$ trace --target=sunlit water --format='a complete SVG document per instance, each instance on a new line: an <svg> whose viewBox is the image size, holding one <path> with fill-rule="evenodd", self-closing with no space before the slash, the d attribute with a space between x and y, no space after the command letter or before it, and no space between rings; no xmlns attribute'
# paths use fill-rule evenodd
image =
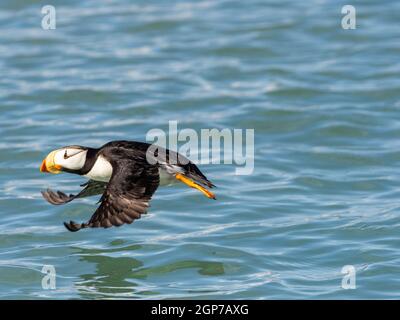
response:
<svg viewBox="0 0 400 320"><path fill-rule="evenodd" d="M73 298L151 298L283 299L308 298L399 298L400 164L400 62L400 3L396 1L356 1L357 30L342 30L342 1L86 1L51 1L57 10L57 30L41 29L41 1L2 0L0 13L0 299ZM155 128L168 129L168 120L177 120L180 128L255 129L255 169L252 175L235 175L235 165L202 165L201 169L217 186L217 201L208 200L195 190L179 185L157 190L149 214L133 224L119 228L85 230L75 233L67 232L62 221L86 221L95 210L97 198L78 200L64 206L51 206L41 197L40 190L48 187L74 193L86 179L71 175L44 176L38 169L42 159L50 150L69 144L99 146L108 141L122 139L145 141L147 131ZM356 290L343 290L341 269L350 264L356 269ZM43 265L53 265L57 273L55 290L42 290Z"/></svg>

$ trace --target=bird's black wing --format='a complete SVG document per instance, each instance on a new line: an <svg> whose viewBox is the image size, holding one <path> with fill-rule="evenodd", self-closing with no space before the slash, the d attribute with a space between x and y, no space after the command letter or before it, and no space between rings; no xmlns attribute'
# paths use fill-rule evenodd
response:
<svg viewBox="0 0 400 320"><path fill-rule="evenodd" d="M81 186L85 188L80 191L76 196L72 194L68 195L63 192L59 191L55 191L48 189L45 191L41 191L43 197L50 203L54 205L59 205L67 203L77 198L81 198L86 197L102 194L106 188L108 183L99 181L90 180Z"/></svg>
<svg viewBox="0 0 400 320"><path fill-rule="evenodd" d="M83 228L93 228L100 227L107 228L113 226L119 226L126 223L129 224L135 220L140 218L142 214L146 213L151 198L158 187L159 183L159 175L157 166L148 164L145 159L137 161L119 159L118 163L113 163L113 173L109 183L101 198L101 204L92 216L89 221L82 223L77 223L72 221L64 224L69 231L77 231Z"/></svg>

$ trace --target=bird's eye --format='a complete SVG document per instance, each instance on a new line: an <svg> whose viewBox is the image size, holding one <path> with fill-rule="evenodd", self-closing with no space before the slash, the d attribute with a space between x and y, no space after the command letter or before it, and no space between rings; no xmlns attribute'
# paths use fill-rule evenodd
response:
<svg viewBox="0 0 400 320"><path fill-rule="evenodd" d="M68 157L67 150L65 150L64 157L64 159L67 159Z"/></svg>

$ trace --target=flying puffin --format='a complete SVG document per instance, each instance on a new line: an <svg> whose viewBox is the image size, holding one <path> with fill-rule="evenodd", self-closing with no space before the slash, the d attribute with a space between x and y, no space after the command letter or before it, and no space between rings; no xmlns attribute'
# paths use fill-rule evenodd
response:
<svg viewBox="0 0 400 320"><path fill-rule="evenodd" d="M77 223L73 221L63 223L68 230L74 232L84 228L90 228L120 226L125 223L129 224L146 212L151 198L159 185L164 185L179 181L202 192L205 196L211 199L216 199L214 194L204 187L215 187L199 169L196 165L180 154L157 146L153 156L157 157L157 161L148 161L148 151L151 145L147 143L131 141L112 141L97 149L88 147L73 145L60 148L49 153L41 164L40 171L55 174L63 172L74 173L90 179L82 185L83 189L76 195L68 195L60 191L55 192L49 189L41 192L43 196L50 204L59 205L70 202L75 199L101 194L100 205L89 220L83 223Z"/></svg>

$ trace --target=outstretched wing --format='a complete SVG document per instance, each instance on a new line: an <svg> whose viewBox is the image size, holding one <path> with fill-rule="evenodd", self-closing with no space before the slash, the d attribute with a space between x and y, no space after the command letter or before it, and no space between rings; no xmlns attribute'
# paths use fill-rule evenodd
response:
<svg viewBox="0 0 400 320"><path fill-rule="evenodd" d="M77 198L81 198L86 197L102 194L105 190L108 183L99 181L90 180L81 186L85 188L80 191L77 195L71 195L73 194L68 195L63 192L59 191L55 191L48 189L45 191L41 191L43 197L50 203L54 205L59 205L67 203Z"/></svg>
<svg viewBox="0 0 400 320"><path fill-rule="evenodd" d="M93 228L100 227L107 228L113 226L119 226L126 223L129 224L135 220L140 218L142 214L146 213L151 198L158 187L159 183L159 178L158 167L153 165L148 164L145 160L136 162L121 159L117 164L113 163L113 173L108 185L101 198L101 204L87 223L77 223L72 221L64 224L69 231L77 231L83 228Z"/></svg>

